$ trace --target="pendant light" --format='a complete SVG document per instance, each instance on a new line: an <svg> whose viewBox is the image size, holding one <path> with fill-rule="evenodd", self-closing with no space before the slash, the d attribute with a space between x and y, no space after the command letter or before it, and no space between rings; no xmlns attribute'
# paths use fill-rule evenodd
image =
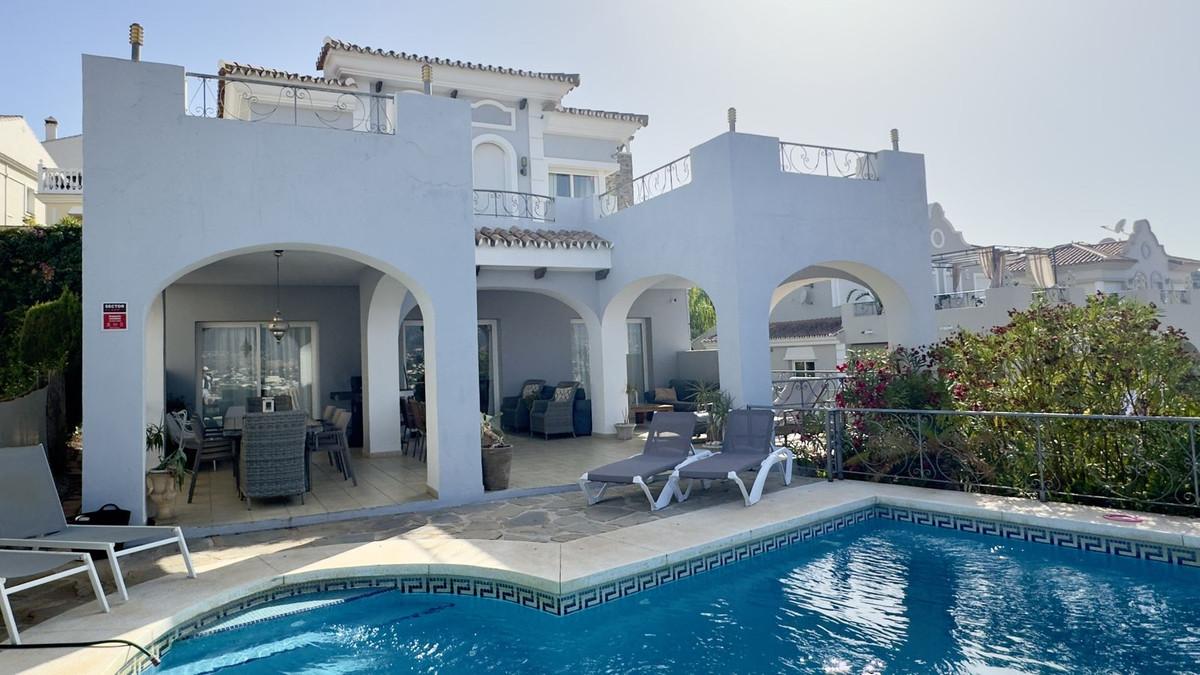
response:
<svg viewBox="0 0 1200 675"><path fill-rule="evenodd" d="M274 253L276 264L276 309L272 318L267 325L268 330L277 342L281 342L283 338L287 333L289 329L289 325L287 321L283 319L280 309L280 260L283 254L283 250L275 250Z"/></svg>

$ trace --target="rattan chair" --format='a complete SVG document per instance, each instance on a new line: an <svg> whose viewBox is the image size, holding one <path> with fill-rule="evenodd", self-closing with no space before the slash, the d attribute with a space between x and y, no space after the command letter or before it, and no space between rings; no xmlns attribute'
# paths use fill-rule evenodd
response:
<svg viewBox="0 0 1200 675"><path fill-rule="evenodd" d="M239 462L239 470L242 495L246 498L247 509L251 508L252 499L299 495L302 505L307 487L306 432L306 413L301 410L270 413L248 413L244 419Z"/></svg>
<svg viewBox="0 0 1200 675"><path fill-rule="evenodd" d="M525 381L522 385L520 392L517 396L510 396L503 399L501 409L501 423L504 428L517 432L529 430L530 424L530 414L533 404L540 396L545 380L537 379L531 379Z"/></svg>
<svg viewBox="0 0 1200 675"><path fill-rule="evenodd" d="M187 411L168 413L165 420L169 440L182 449L194 451L187 502L192 504L199 470L204 462L211 462L215 472L217 460L234 459L233 445L230 439L224 436L221 429L205 427L202 418L193 415L189 418Z"/></svg>
<svg viewBox="0 0 1200 675"><path fill-rule="evenodd" d="M577 391L582 384L575 381L564 381L557 384L552 399L534 401L530 413L530 435L541 432L547 440L551 434L570 434L575 437L574 418L574 403Z"/></svg>

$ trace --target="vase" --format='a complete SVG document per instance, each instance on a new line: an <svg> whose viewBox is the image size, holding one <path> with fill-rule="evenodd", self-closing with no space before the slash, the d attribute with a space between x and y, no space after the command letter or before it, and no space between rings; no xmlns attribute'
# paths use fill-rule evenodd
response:
<svg viewBox="0 0 1200 675"><path fill-rule="evenodd" d="M175 503L179 493L176 478L168 471L151 471L146 474L147 494L156 507L156 521L160 522L175 519Z"/></svg>
<svg viewBox="0 0 1200 675"><path fill-rule="evenodd" d="M481 448L483 484L486 491L503 490L508 488L512 457L512 445L504 445Z"/></svg>

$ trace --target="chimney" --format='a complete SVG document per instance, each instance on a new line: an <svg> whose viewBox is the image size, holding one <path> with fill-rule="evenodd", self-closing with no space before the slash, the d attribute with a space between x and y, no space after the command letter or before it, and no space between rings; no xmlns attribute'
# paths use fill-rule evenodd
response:
<svg viewBox="0 0 1200 675"><path fill-rule="evenodd" d="M44 119L44 141L54 141L57 137L57 131L58 121L52 116L51 116Z"/></svg>
<svg viewBox="0 0 1200 675"><path fill-rule="evenodd" d="M632 155L628 143L619 146L613 157L616 161L618 166L617 170L606 177L605 192L616 190L616 204L614 205L617 210L632 206L634 202L634 196Z"/></svg>

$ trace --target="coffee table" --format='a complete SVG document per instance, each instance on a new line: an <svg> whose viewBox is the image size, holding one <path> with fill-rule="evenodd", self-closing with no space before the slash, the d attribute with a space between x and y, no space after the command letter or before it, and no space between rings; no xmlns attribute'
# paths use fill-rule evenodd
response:
<svg viewBox="0 0 1200 675"><path fill-rule="evenodd" d="M655 412L674 412L674 406L669 404L642 404L629 407L630 413L635 424L644 424L650 422Z"/></svg>

